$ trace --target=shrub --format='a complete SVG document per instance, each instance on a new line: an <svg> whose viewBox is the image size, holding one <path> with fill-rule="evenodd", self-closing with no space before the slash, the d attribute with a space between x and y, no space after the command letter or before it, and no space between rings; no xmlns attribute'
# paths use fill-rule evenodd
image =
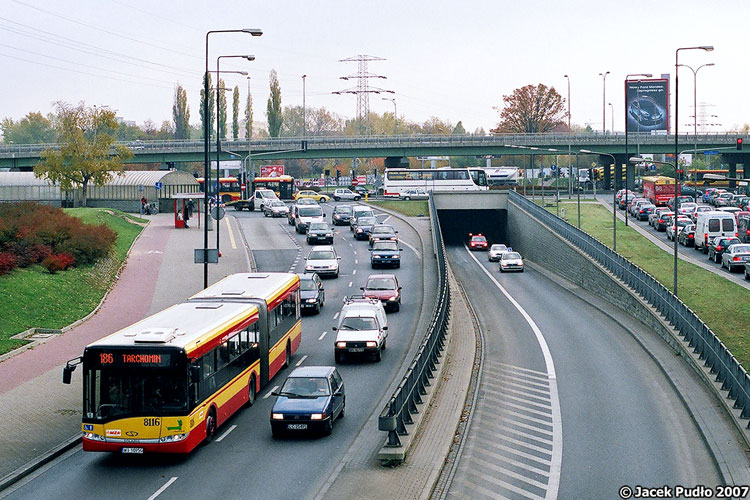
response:
<svg viewBox="0 0 750 500"><path fill-rule="evenodd" d="M117 234L106 225L81 225L70 230L69 237L65 242L57 246L57 250L63 252L67 252L73 255L77 265L90 264L103 257L105 257L116 240Z"/></svg>
<svg viewBox="0 0 750 500"><path fill-rule="evenodd" d="M12 254L8 252L0 252L0 275L8 273L14 269L17 265L16 257Z"/></svg>
<svg viewBox="0 0 750 500"><path fill-rule="evenodd" d="M68 253L61 253L57 254L51 254L42 261L42 264L52 275L58 271L67 269L73 266L74 262L74 257Z"/></svg>

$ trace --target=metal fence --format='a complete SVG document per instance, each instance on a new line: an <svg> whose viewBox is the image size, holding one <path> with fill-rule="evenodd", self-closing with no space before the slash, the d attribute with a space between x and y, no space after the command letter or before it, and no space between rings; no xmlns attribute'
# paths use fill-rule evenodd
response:
<svg viewBox="0 0 750 500"><path fill-rule="evenodd" d="M434 236L436 243L435 248L438 267L438 296L430 324L415 357L409 366L402 380L380 414L378 425L379 430L388 432L388 441L386 446L393 447L402 446L399 436L408 435L406 425L413 423L412 415L418 413L418 404L422 403L422 398L426 393L425 387L430 386L439 360L440 353L444 348L450 313L450 289L448 281L445 254L445 250L433 197L430 192L429 204Z"/></svg>
<svg viewBox="0 0 750 500"><path fill-rule="evenodd" d="M598 262L624 282L662 314L684 338L704 362L717 382L722 384L722 390L728 390L728 398L734 400L734 408L741 410L741 418L750 418L750 376L726 347L706 324L686 305L668 289L642 269L609 248L599 241L515 192L511 191L508 199L518 205Z"/></svg>

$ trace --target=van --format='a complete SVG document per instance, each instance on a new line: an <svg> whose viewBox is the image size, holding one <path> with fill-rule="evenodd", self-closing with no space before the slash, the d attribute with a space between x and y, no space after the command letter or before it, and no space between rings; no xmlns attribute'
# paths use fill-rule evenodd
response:
<svg viewBox="0 0 750 500"><path fill-rule="evenodd" d="M356 227L356 222L357 218L362 217L375 217L374 211L369 206L359 205L354 205L352 211L352 215L350 219L350 231L354 231Z"/></svg>
<svg viewBox="0 0 750 500"><path fill-rule="evenodd" d="M334 343L335 362L340 363L347 357L358 355L371 356L377 361L381 361L381 351L385 349L388 335L387 317L381 301L376 298L367 298L363 296L351 296L344 299L344 305L340 313L338 326L331 329L337 332L337 337Z"/></svg>
<svg viewBox="0 0 750 500"><path fill-rule="evenodd" d="M708 212L700 212L697 217L695 235L695 246L696 250L702 250L704 254L708 252L708 245L711 240L716 237L737 237L738 233L736 220L733 214L720 211L710 211Z"/></svg>

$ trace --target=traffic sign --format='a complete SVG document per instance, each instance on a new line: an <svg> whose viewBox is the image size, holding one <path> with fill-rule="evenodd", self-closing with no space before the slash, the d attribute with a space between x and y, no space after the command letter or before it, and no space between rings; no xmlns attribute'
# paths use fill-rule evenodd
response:
<svg viewBox="0 0 750 500"><path fill-rule="evenodd" d="M553 164L550 167L550 169L554 172L556 170L557 166Z"/></svg>
<svg viewBox="0 0 750 500"><path fill-rule="evenodd" d="M703 151L703 154L706 155L718 155L719 153L719 151L717 150L706 150L708 151Z"/></svg>
<svg viewBox="0 0 750 500"><path fill-rule="evenodd" d="M158 181L156 182L155 183L155 189L159 190L162 189L163 185L162 182Z"/></svg>
<svg viewBox="0 0 750 500"><path fill-rule="evenodd" d="M359 180L355 177L351 179L351 185L356 186L359 184Z"/></svg>
<svg viewBox="0 0 750 500"><path fill-rule="evenodd" d="M220 220L224 217L225 213L225 209L222 207L213 207L211 210L211 217L216 220Z"/></svg>

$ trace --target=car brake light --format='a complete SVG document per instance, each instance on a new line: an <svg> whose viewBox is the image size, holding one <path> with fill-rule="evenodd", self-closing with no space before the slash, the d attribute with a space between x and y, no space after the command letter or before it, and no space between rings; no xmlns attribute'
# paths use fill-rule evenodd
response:
<svg viewBox="0 0 750 500"><path fill-rule="evenodd" d="M739 261L740 259L740 257L735 256L734 258L733 256L733 261Z"/></svg>
<svg viewBox="0 0 750 500"><path fill-rule="evenodd" d="M735 234L735 237L739 237L739 233L737 231Z"/></svg>
<svg viewBox="0 0 750 500"><path fill-rule="evenodd" d="M721 245L717 245L716 249L717 251L721 251L722 249Z"/></svg>

